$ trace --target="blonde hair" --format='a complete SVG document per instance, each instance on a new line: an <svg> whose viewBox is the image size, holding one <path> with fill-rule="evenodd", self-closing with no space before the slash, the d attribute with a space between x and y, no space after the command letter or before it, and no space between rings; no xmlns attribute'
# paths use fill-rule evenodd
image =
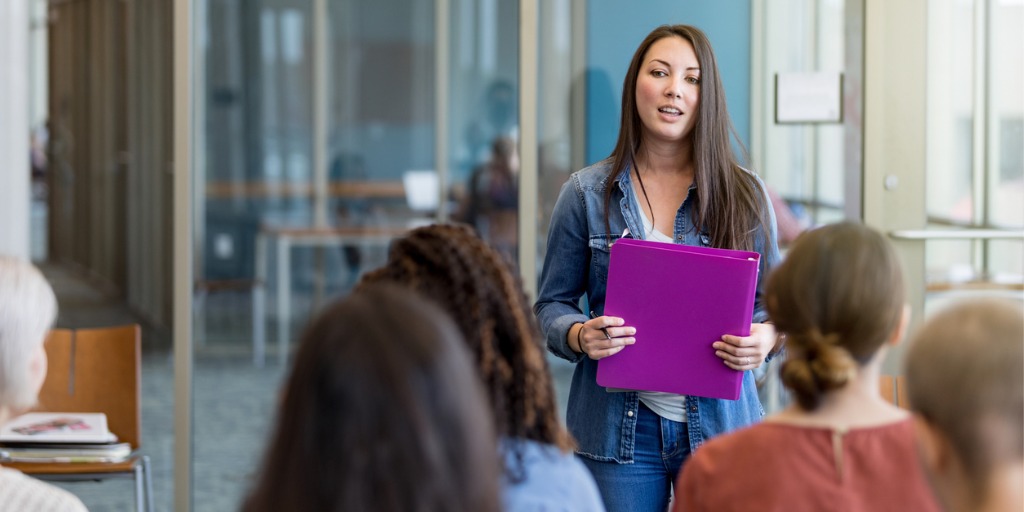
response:
<svg viewBox="0 0 1024 512"><path fill-rule="evenodd" d="M910 407L947 437L970 478L969 486L976 499L983 492L991 470L1002 463L1024 460L1024 331L1024 311L1021 303L997 299L977 299L959 303L935 315L913 336L905 358L905 378ZM992 426L997 428L998 436L993 436Z"/></svg>
<svg viewBox="0 0 1024 512"><path fill-rule="evenodd" d="M788 356L781 370L782 382L792 391L802 409L815 410L825 392L844 387L893 335L900 325L905 298L902 271L896 253L884 236L868 227L850 221L819 228L804 234L797 239L783 262L769 277L765 293L768 312L777 329L787 335Z"/></svg>
<svg viewBox="0 0 1024 512"><path fill-rule="evenodd" d="M0 406L15 409L26 409L32 407L37 400L36 391L31 385L29 373L30 362L33 355L43 343L57 315L57 302L52 288L38 269L29 263L13 257L0 255Z"/></svg>

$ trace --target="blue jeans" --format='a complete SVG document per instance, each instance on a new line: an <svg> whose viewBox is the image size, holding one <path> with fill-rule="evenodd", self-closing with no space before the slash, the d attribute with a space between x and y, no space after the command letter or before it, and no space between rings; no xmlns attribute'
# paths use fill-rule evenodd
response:
<svg viewBox="0 0 1024 512"><path fill-rule="evenodd" d="M683 464L690 454L687 423L668 420L660 417L641 402L638 408L633 465L598 461L582 456L578 456L591 472L596 481L606 508L608 512L664 512L668 508L672 489Z"/></svg>

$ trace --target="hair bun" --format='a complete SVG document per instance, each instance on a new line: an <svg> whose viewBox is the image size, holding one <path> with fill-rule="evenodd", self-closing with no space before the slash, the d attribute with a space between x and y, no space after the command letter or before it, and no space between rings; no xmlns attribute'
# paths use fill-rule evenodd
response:
<svg viewBox="0 0 1024 512"><path fill-rule="evenodd" d="M846 349L839 345L839 337L836 333L823 334L815 328L808 332L789 336L789 341L795 349L791 351L789 359L782 367L781 376L784 384L792 390L801 406L809 410L816 408L824 392L842 387L856 375L857 363Z"/></svg>

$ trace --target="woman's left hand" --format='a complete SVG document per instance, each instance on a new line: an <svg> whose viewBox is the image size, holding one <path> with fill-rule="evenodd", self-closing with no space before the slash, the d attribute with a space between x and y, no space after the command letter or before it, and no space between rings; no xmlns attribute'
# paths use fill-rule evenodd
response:
<svg viewBox="0 0 1024 512"><path fill-rule="evenodd" d="M776 333L773 324L751 323L750 335L745 337L724 335L721 341L717 341L713 345L716 355L722 359L726 365L733 369L742 371L755 369L761 365L775 345L776 341Z"/></svg>

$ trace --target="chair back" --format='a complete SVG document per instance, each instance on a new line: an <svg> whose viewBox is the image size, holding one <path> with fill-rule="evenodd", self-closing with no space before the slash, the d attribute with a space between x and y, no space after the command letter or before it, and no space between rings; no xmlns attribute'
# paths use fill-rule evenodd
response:
<svg viewBox="0 0 1024 512"><path fill-rule="evenodd" d="M119 441L129 443L134 450L140 447L141 415L140 407L141 361L141 333L138 324L117 327L69 330L65 329L53 329L45 345L48 361L48 372L39 395L39 404L35 410L55 412L101 412L106 414L110 431L117 435Z"/></svg>
<svg viewBox="0 0 1024 512"><path fill-rule="evenodd" d="M892 404L902 408L908 408L908 401L903 376L898 376L882 375L879 381L879 385L881 394L884 399Z"/></svg>

